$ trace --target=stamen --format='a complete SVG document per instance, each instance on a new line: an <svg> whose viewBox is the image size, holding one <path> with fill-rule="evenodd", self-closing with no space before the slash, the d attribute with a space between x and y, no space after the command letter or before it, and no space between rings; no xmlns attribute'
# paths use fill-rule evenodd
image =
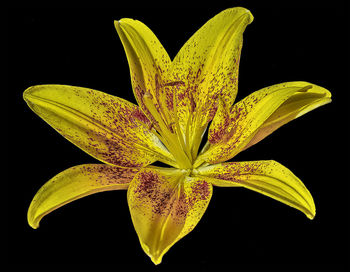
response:
<svg viewBox="0 0 350 272"><path fill-rule="evenodd" d="M151 93L150 92L146 92L143 96L144 103L154 119L156 120L158 125L159 125L160 130L165 132L167 129L166 130L166 125L160 115L155 106L153 101L153 97Z"/></svg>
<svg viewBox="0 0 350 272"><path fill-rule="evenodd" d="M205 125L196 130L197 134L196 132L193 139L193 145L192 154L193 158L197 158L198 151L203 138L203 136L207 128L207 125Z"/></svg>
<svg viewBox="0 0 350 272"><path fill-rule="evenodd" d="M169 120L170 120L168 112L164 110L164 107L166 107L165 95L161 94L160 93L164 85L162 83L159 79L159 77L157 73L155 76L155 91L156 99L158 106L158 112L162 115L163 119L167 126L168 128L169 126Z"/></svg>
<svg viewBox="0 0 350 272"><path fill-rule="evenodd" d="M192 166L191 162L185 153L183 152L184 150L178 148L179 144L179 139L171 132L160 114L156 108L152 99L153 98L152 93L146 92L143 97L144 103L147 108L159 126L159 133L161 137L163 143L168 149L172 153L180 167L184 167L187 168ZM180 146L182 145L180 142ZM177 124L178 126L178 121Z"/></svg>
<svg viewBox="0 0 350 272"><path fill-rule="evenodd" d="M192 158L191 153L187 147L186 149L186 144L185 144L183 136L182 131L179 125L179 122L177 114L177 101L175 92L173 92L173 110L175 122L175 126L177 137L180 143L180 144L185 152L188 158L192 161Z"/></svg>
<svg viewBox="0 0 350 272"><path fill-rule="evenodd" d="M187 120L185 134L185 138L186 144L188 147L188 148L191 146L190 139L191 141L189 133L190 127L191 115L189 115Z"/></svg>
<svg viewBox="0 0 350 272"><path fill-rule="evenodd" d="M173 119L171 114L168 110L164 110L163 107L165 107L165 108L169 106L166 100L167 97L164 92L161 96L160 94L161 101L160 108L165 120L166 121L167 121L168 126L172 133L175 133L175 123L171 120ZM167 87L176 87L180 85L184 85L186 84L182 81L170 81L172 82L162 83L164 84L159 84L159 87L162 88L163 92L172 90L173 94L175 93L175 90ZM174 100L173 99L172 104L174 104ZM156 80L156 84L157 86L157 82Z"/></svg>

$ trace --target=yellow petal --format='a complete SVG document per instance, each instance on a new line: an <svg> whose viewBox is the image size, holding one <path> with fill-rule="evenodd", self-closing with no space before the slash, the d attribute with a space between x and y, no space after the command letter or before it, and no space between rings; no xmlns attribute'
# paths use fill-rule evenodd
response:
<svg viewBox="0 0 350 272"><path fill-rule="evenodd" d="M253 18L252 14L247 10L243 8L232 8L224 11L215 16L199 29L185 44L173 60L172 70L173 82L183 82L183 84L174 85L172 90L176 92L177 110L181 127L184 132L188 121L191 122L190 130L192 135L201 135L207 124L213 117L217 108L216 101L220 95L225 103L230 106L233 102L236 96L237 91L238 71L243 33L247 25L252 22Z"/></svg>
<svg viewBox="0 0 350 272"><path fill-rule="evenodd" d="M179 170L154 168L147 167L139 172L130 184L128 191L128 201L133 223L142 247L145 252L152 260L156 264L160 263L164 254L168 251L173 244L186 235L196 226L204 213L209 203L212 193L212 186L203 179L184 176L184 171Z"/></svg>
<svg viewBox="0 0 350 272"><path fill-rule="evenodd" d="M293 95L282 104L263 124L258 130L254 137L251 140L244 149L246 149L260 141L280 127L285 124L307 113L308 112L331 102L331 93L327 90L314 84L312 88L304 92L300 92ZM298 83L302 86L304 83Z"/></svg>
<svg viewBox="0 0 350 272"><path fill-rule="evenodd" d="M149 118L157 125L157 121L151 119L153 118L144 102L144 95L147 93L151 94L153 103L163 117L164 119L168 118L167 111L166 99L170 99L166 95L163 87L166 82L166 77L171 61L166 51L157 38L149 28L140 21L126 18L124 18L118 21L115 21L115 26L124 47L127 56L134 93L138 103Z"/></svg>
<svg viewBox="0 0 350 272"><path fill-rule="evenodd" d="M213 185L227 187L234 187L241 186L268 196L303 212L309 219L313 219L316 211L313 199L310 193L302 182L288 169L282 165L274 161L251 161L249 162L236 162L216 164L198 168L196 174L199 176L205 178L213 184Z"/></svg>
<svg viewBox="0 0 350 272"><path fill-rule="evenodd" d="M196 166L205 161L212 163L216 163L228 160L232 158L247 147L257 142L282 125L295 118L309 111L330 101L330 92L323 88L307 82L287 82L267 87L253 93L234 105L227 115L227 109L221 109L210 126L208 138L210 145L206 152L197 158Z"/></svg>
<svg viewBox="0 0 350 272"><path fill-rule="evenodd" d="M101 164L86 164L70 168L60 173L44 184L36 194L31 203L28 212L28 224L35 229L39 227L40 220L46 215L56 209L70 202L88 195L105 191L127 189L131 180L138 171L136 168L122 168Z"/></svg>
<svg viewBox="0 0 350 272"><path fill-rule="evenodd" d="M38 85L27 89L24 93L24 98L31 109L67 139L92 156L103 162L114 165L128 167L135 167L144 166L158 160L171 164L173 161L172 156L166 149L160 141L149 129L151 125L145 115L141 112L137 106L120 98L87 88L59 85Z"/></svg>

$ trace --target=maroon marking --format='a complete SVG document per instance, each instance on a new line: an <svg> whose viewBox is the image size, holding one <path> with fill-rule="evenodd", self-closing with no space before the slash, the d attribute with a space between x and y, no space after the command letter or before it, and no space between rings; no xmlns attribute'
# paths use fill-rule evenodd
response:
<svg viewBox="0 0 350 272"><path fill-rule="evenodd" d="M182 81L173 81L171 82L165 83L163 84L164 88L166 86L181 86L179 85L183 86L186 84Z"/></svg>
<svg viewBox="0 0 350 272"><path fill-rule="evenodd" d="M195 113L194 112L196 108L196 102L195 102L193 97L192 92L189 92L190 103L190 107L191 113Z"/></svg>

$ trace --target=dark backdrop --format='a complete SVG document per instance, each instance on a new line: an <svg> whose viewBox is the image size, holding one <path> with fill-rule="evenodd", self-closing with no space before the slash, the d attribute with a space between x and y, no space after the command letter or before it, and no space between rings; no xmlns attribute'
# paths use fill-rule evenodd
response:
<svg viewBox="0 0 350 272"><path fill-rule="evenodd" d="M212 200L202 220L193 231L169 250L158 269L177 264L199 264L205 267L210 264L224 264L233 268L237 265L270 264L343 264L350 253L343 247L348 244L348 209L349 155L348 142L349 136L348 101L349 84L345 82L348 75L348 34L345 5L311 6L291 6L255 5L251 2L235 1L238 3L203 7L194 9L177 7L151 8L59 9L8 9L7 87L1 90L7 97L3 101L7 123L5 148L7 162L5 171L8 188L5 198L8 210L7 232L9 260L14 264L33 263L39 265L66 263L109 263L118 267L122 264L144 264L144 268L154 266L142 250L132 224L126 200L126 191L117 191L95 194L64 206L44 218L39 229L33 230L26 223L26 212L34 194L51 177L72 166L85 163L97 163L97 161L64 139L29 109L22 98L22 92L29 86L39 84L65 84L93 88L133 101L128 66L122 45L114 28L113 21L125 17L141 20L154 31L172 58L192 34L209 19L224 9L233 6L243 6L250 9L256 19L245 31L240 70L238 100L260 88L285 81L304 80L323 86L332 92L334 101L286 125L258 144L238 155L235 160L273 159L288 167L303 181L314 197L317 213L313 221L308 220L301 212L254 192L236 188L215 188Z"/></svg>

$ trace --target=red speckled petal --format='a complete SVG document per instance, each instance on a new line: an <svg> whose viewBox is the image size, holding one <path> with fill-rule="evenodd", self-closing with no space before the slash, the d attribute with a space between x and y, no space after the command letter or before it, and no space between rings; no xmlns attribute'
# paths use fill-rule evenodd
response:
<svg viewBox="0 0 350 272"><path fill-rule="evenodd" d="M237 90L238 74L238 70L243 37L243 33L247 25L252 22L253 18L252 14L246 9L242 8L232 8L224 11L215 16L200 28L185 44L173 60L172 71L173 81L184 83L175 85L172 89L176 92L177 106L177 112L181 127L184 132L188 121L192 122L190 128L192 136L197 133L201 134L209 121L213 118L217 107L217 100L220 96L226 105L231 106L236 96ZM194 116L189 119L190 115Z"/></svg>
<svg viewBox="0 0 350 272"><path fill-rule="evenodd" d="M201 177L212 183L213 185L223 187L235 187L240 186L263 194L290 206L303 212L309 219L313 219L315 215L315 205L312 196L305 186L289 169L278 163L270 160L271 161L255 161L241 162L221 163L198 168L195 174Z"/></svg>
<svg viewBox="0 0 350 272"><path fill-rule="evenodd" d="M164 85L167 81L166 77L171 61L166 51L157 38L149 28L140 21L127 18L124 18L118 21L115 21L115 27L122 42L126 53L129 65L132 84L135 96L138 103L150 120L157 126L157 122L156 121L148 110L144 102L144 94L149 93L152 97L152 101L156 108L166 121L169 117L169 115L166 111L165 95Z"/></svg>
<svg viewBox="0 0 350 272"><path fill-rule="evenodd" d="M68 203L91 194L105 191L127 189L131 180L139 170L135 168L121 168L113 166L101 164L86 164L84 165L74 166L60 173L44 184L36 194L32 201L28 211L28 222L31 227L38 228L40 220L46 215L56 209Z"/></svg>
<svg viewBox="0 0 350 272"><path fill-rule="evenodd" d="M153 168L148 167L147 169L142 169L135 177L131 183L128 192L128 201L132 219L136 231L139 237L142 248L155 264L159 264L162 260L162 256L168 251L173 244L186 235L196 226L204 213L209 203L212 193L212 185L208 183L203 179L184 176L184 172L180 170Z"/></svg>
<svg viewBox="0 0 350 272"><path fill-rule="evenodd" d="M157 160L161 160L170 164L173 161L172 156L166 149L160 141L149 129L151 125L145 115L141 112L137 106L123 99L104 93L86 88L60 85L40 85L31 87L24 92L24 98L31 109L67 139L89 154L101 161L109 164L126 167L139 167L147 165Z"/></svg>
<svg viewBox="0 0 350 272"><path fill-rule="evenodd" d="M204 161L211 163L223 162L232 158L241 151L264 138L276 129L291 120L296 118L301 115L326 103L330 102L330 92L323 88L307 82L287 82L267 87L253 93L233 106L229 113L228 108L222 105L210 126L208 138L210 145L208 149L198 159L197 165Z"/></svg>

